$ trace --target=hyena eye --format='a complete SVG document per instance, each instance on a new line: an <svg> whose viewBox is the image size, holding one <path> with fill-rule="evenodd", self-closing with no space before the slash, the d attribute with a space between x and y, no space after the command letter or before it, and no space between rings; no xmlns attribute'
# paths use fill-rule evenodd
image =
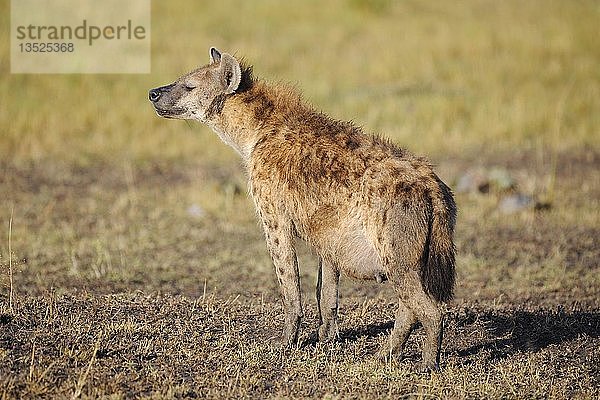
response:
<svg viewBox="0 0 600 400"><path fill-rule="evenodd" d="M185 84L184 87L187 91L190 91L196 88L197 87L191 84Z"/></svg>

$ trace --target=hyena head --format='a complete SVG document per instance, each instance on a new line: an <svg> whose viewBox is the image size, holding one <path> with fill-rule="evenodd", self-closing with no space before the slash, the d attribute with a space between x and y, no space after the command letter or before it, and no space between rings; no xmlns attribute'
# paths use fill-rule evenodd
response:
<svg viewBox="0 0 600 400"><path fill-rule="evenodd" d="M158 115L166 118L183 119L191 119L206 122L213 108L218 107L227 95L234 93L239 87L242 76L240 64L234 57L226 53L221 54L216 48L211 47L209 51L210 57L210 63L191 72L181 77L171 84L149 90L149 99L152 103Z"/></svg>

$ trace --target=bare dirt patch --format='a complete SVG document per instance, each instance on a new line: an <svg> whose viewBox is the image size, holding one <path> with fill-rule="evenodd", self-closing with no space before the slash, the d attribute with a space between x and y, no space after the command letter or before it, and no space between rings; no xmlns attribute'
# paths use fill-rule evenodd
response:
<svg viewBox="0 0 600 400"><path fill-rule="evenodd" d="M417 372L420 356L421 328L416 328L403 357L384 364L373 356L392 326L395 303L388 286L343 280L341 306L340 342L328 346L315 342L317 320L314 293L316 259L304 247L300 256L306 313L300 348L284 352L275 344L282 321L276 281L239 169L175 164L145 165L107 164L79 167L58 164L0 165L0 195L14 210L12 242L16 298L14 310L8 310L8 282L3 272L0 299L0 392L3 398L140 397L158 398L227 397L350 397L531 398L597 398L600 394L600 295L599 264L600 155L588 150L559 154L555 163L534 154L499 155L459 162L440 162L440 169L447 180L454 181L467 165L500 166L514 176L520 189L535 196L552 194L551 208L504 214L496 208L502 192L458 194L460 213L456 236L459 249L457 297L448 307L441 374L425 375ZM0 243L1 267L7 271L7 243ZM6 226L11 210L4 207L1 226Z"/></svg>

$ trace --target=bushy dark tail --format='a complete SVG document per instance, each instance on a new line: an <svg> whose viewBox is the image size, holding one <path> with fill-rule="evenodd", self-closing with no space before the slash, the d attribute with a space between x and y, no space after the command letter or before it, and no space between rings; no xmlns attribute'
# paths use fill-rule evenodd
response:
<svg viewBox="0 0 600 400"><path fill-rule="evenodd" d="M420 275L422 286L426 293L439 302L446 302L452 299L455 280L455 248L453 240L453 234L456 216L456 206L450 189L438 178L436 188L431 194L431 207L432 211L429 223L429 235L426 245Z"/></svg>

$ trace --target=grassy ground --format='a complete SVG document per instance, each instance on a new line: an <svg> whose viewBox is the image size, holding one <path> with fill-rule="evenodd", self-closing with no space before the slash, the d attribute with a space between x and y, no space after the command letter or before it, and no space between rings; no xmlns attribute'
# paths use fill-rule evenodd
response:
<svg viewBox="0 0 600 400"><path fill-rule="evenodd" d="M0 57L0 225L4 233L0 245L0 398L336 397L497 398L597 398L600 394L600 244L600 52L596 40L600 9L595 1L513 1L407 2L349 1L288 3L223 1L216 5L177 1L152 3L153 74L149 75L9 75L9 57ZM505 192L458 193L459 217L456 236L459 251L456 299L449 305L441 374L417 374L422 330L417 329L408 344L406 359L382 363L373 356L392 326L394 303L388 286L341 281L341 342L328 346L316 343L315 257L301 245L300 260L306 315L299 349L284 352L274 345L282 320L276 281L236 157L204 127L157 119L146 99L146 91L205 61L210 44L246 56L259 76L296 82L309 100L336 117L355 120L369 131L382 133L401 145L430 156L444 179L454 185L468 169L501 167L512 176L520 190L551 206L504 215L497 206ZM8 54L8 29L0 30L0 54ZM0 4L2 26L9 26L7 1ZM14 293L12 309L9 294L11 265Z"/></svg>

